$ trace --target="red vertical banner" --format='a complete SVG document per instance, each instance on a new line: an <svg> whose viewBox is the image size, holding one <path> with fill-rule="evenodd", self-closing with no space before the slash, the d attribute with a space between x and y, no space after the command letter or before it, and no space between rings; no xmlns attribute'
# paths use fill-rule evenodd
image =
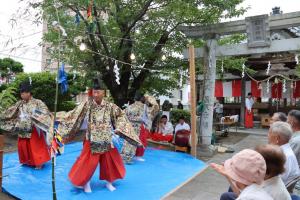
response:
<svg viewBox="0 0 300 200"><path fill-rule="evenodd" d="M216 80L215 85L215 97L223 97L223 85L222 81L218 80Z"/></svg>
<svg viewBox="0 0 300 200"><path fill-rule="evenodd" d="M232 83L232 97L241 97L241 80L233 80Z"/></svg>
<svg viewBox="0 0 300 200"><path fill-rule="evenodd" d="M298 82L294 82L293 95L294 98L299 98L300 96L300 81L296 81Z"/></svg>
<svg viewBox="0 0 300 200"><path fill-rule="evenodd" d="M251 90L252 96L258 98L256 97L261 97L261 89L259 89L259 84L255 81L251 80Z"/></svg>
<svg viewBox="0 0 300 200"><path fill-rule="evenodd" d="M282 83L273 83L272 86L272 98L282 98Z"/></svg>

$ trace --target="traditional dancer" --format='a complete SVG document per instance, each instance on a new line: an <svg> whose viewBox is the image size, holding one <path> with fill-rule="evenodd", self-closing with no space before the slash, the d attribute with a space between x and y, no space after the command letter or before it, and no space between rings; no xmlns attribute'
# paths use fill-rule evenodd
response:
<svg viewBox="0 0 300 200"><path fill-rule="evenodd" d="M144 147L135 147L131 145L125 141L121 150L121 154L123 159L126 163L131 163L135 155L136 160L141 161L145 161L143 157L144 155L145 149L147 145L147 138L149 134L150 128L151 130L152 121L155 115L159 111L159 107L154 97L149 96L145 96L138 91L135 96L135 102L127 107L125 110L127 116L135 130L135 132L138 136Z"/></svg>
<svg viewBox="0 0 300 200"><path fill-rule="evenodd" d="M41 169L43 164L50 160L50 150L49 145L47 145L46 139L50 139L45 137L45 132L38 128L32 118L35 112L43 113L44 117L48 117L46 121L51 121L51 116L49 111L46 105L40 100L33 98L31 92L31 86L28 82L24 82L20 84L20 88L21 100L0 115L0 128L5 131L13 133L14 132L18 133L18 150L19 160L21 164L23 164L35 167L37 169Z"/></svg>
<svg viewBox="0 0 300 200"><path fill-rule="evenodd" d="M105 95L105 90L102 84L96 79L94 82L92 98L81 104L61 118L62 120L58 126L58 130L65 141L69 139L78 132L82 124L86 121L87 127L86 137L83 143L83 148L81 153L74 164L69 174L69 178L73 185L77 187L83 188L85 192L91 192L90 180L100 162L100 180L106 180L107 182L106 186L110 191L114 191L116 188L111 184L117 179L123 179L125 175L125 168L121 157L116 148L113 147L112 142L112 129L115 129L115 133L119 135L132 144L137 146L141 144L124 112L116 105L103 99Z"/></svg>
<svg viewBox="0 0 300 200"><path fill-rule="evenodd" d="M254 102L253 98L252 97L252 93L248 93L248 97L246 99L246 103L245 101L246 106L245 111L245 128L253 128L254 124L253 126L253 113L252 109Z"/></svg>

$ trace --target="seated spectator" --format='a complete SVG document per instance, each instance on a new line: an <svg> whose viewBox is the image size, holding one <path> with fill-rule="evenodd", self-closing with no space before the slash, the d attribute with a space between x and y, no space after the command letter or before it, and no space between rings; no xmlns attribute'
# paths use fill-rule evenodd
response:
<svg viewBox="0 0 300 200"><path fill-rule="evenodd" d="M291 200L291 197L284 184L280 176L284 171L285 157L285 156L281 148L277 146L273 145L262 145L255 148L255 150L263 156L267 166L266 173L262 187L274 200ZM221 200L234 200L239 196L232 192L227 192L223 194L222 193Z"/></svg>
<svg viewBox="0 0 300 200"><path fill-rule="evenodd" d="M271 124L277 121L287 122L285 121L287 121L287 117L285 113L281 112L276 112L276 114L275 112L271 118L270 122Z"/></svg>
<svg viewBox="0 0 300 200"><path fill-rule="evenodd" d="M174 141L173 140L173 133L174 129L172 124L170 123L172 122L168 122L168 119L166 115L163 115L160 119L160 121L156 131L152 134L151 139L155 141L170 142Z"/></svg>
<svg viewBox="0 0 300 200"><path fill-rule="evenodd" d="M175 135L177 131L181 130L185 130L190 131L190 127L189 124L186 123L185 120L184 116L182 116L179 118L179 122L176 126L175 129Z"/></svg>
<svg viewBox="0 0 300 200"><path fill-rule="evenodd" d="M286 157L286 161L284 166L285 170L284 173L282 173L281 177L285 185L287 185L294 179L300 176L300 172L297 160L295 155L289 143L289 141L292 135L292 130L289 124L285 122L281 122L277 121L272 124L269 130L268 138L269 142L269 144L278 145L282 149L284 154Z"/></svg>
<svg viewBox="0 0 300 200"><path fill-rule="evenodd" d="M298 110L291 110L288 115L288 118L287 122L291 125L293 132L293 134L289 142L292 149L295 154L296 157L298 162L299 168L300 166L300 111Z"/></svg>
<svg viewBox="0 0 300 200"><path fill-rule="evenodd" d="M266 163L262 155L255 151L250 149L246 149L234 155L231 159L226 160L224 166L213 163L210 166L222 175L226 177L234 191L238 195L237 200L272 200L273 198L263 189L261 185L265 177L266 171Z"/></svg>
<svg viewBox="0 0 300 200"><path fill-rule="evenodd" d="M286 159L284 153L280 147L273 145L262 145L255 148L256 151L260 153L264 158L266 162L267 167L265 179L262 185L263 189L275 200L291 200L291 197L284 184L279 174L283 174L285 169L284 167Z"/></svg>

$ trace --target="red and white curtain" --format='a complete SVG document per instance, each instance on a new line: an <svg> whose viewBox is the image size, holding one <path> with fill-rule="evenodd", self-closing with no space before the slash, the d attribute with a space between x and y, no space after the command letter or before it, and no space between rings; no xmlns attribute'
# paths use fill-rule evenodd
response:
<svg viewBox="0 0 300 200"><path fill-rule="evenodd" d="M261 85L261 89L259 89L259 85L258 83L252 80L250 81L246 81L246 96L250 91L254 97L269 98L300 98L300 81L294 82L294 86L295 87L291 88L292 83L290 81L286 81L286 92L283 92L283 83L281 82L277 83L277 84L273 82L269 82L269 90L268 92L267 86L268 86L267 82L262 82ZM216 80L215 87L215 97L241 97L241 80L224 81Z"/></svg>

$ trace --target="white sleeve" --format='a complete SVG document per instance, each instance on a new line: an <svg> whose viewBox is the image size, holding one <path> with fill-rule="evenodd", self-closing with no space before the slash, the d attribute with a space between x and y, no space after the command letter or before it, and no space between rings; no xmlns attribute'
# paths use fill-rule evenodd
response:
<svg viewBox="0 0 300 200"><path fill-rule="evenodd" d="M169 133L173 134L174 129L172 124L169 122L168 124L167 122L166 133L169 134L171 134Z"/></svg>
<svg viewBox="0 0 300 200"><path fill-rule="evenodd" d="M245 103L246 105L247 110L250 110L250 112L252 108L251 101L247 98Z"/></svg>

